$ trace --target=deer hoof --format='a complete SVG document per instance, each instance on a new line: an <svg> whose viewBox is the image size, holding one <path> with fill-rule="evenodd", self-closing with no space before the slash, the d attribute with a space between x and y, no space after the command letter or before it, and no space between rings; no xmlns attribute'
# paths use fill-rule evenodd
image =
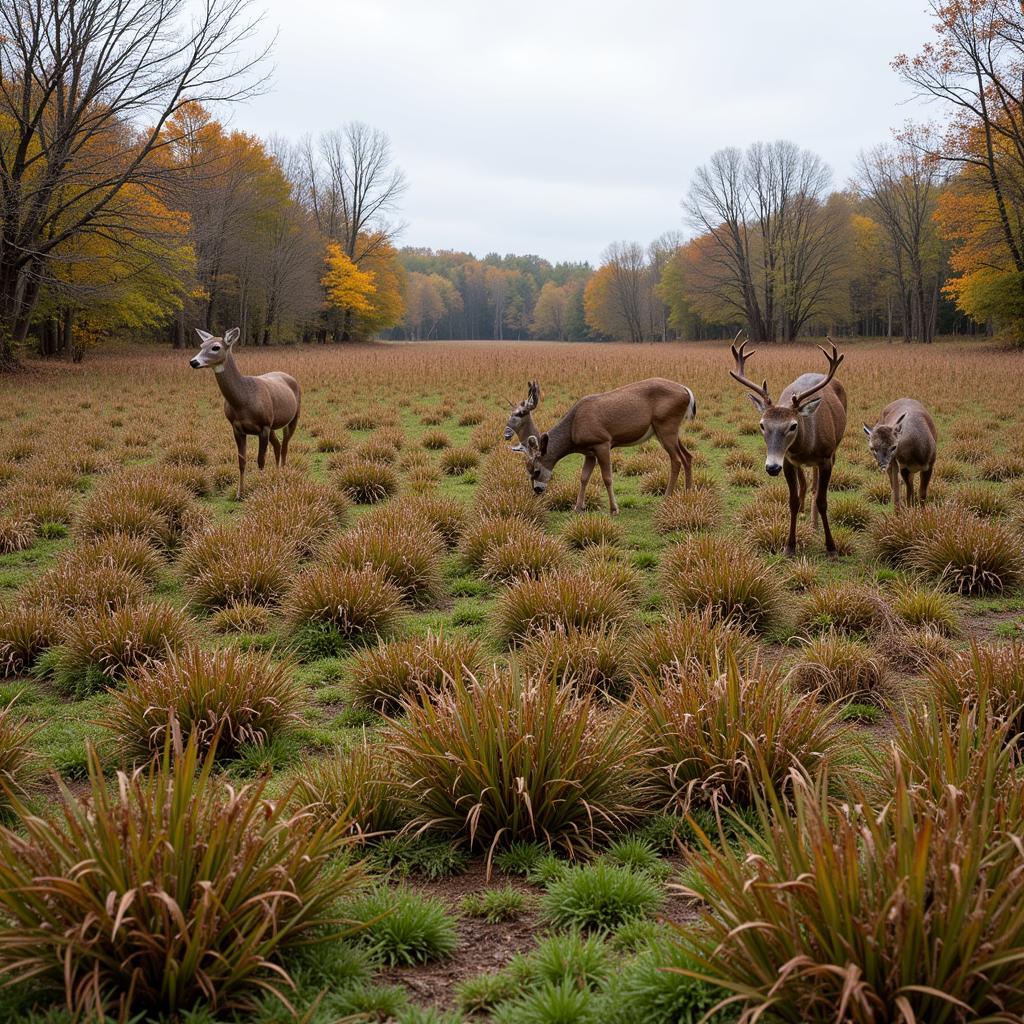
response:
<svg viewBox="0 0 1024 1024"><path fill-rule="evenodd" d="M785 557L792 558L796 557L796 549L795 545L788 545L788 543L784 549L784 553Z"/></svg>

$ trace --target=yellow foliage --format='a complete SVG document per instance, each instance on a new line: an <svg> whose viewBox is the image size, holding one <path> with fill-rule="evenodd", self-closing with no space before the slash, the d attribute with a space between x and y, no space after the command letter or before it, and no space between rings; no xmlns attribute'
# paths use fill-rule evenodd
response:
<svg viewBox="0 0 1024 1024"><path fill-rule="evenodd" d="M327 270L321 281L326 291L328 306L362 315L371 315L374 309L373 298L377 290L374 275L367 270L361 270L337 243L330 243L327 248L326 260Z"/></svg>

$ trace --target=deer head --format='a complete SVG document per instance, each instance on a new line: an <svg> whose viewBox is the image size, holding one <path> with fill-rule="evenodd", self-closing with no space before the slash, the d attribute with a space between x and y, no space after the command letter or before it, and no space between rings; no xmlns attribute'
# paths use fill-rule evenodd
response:
<svg viewBox="0 0 1024 1024"><path fill-rule="evenodd" d="M755 352L746 350L746 340L736 347L742 331L737 334L731 349L737 369L729 372L735 380L752 392L747 396L761 413L759 425L767 447L765 469L770 476L777 476L782 470L787 452L799 436L801 423L804 418L813 416L822 401L822 396L814 397L829 384L844 357L830 340L832 350L831 354L819 346L829 363L829 372L824 379L805 391L793 395L791 404L778 406L773 403L769 393L767 380L758 385L745 376L745 363Z"/></svg>
<svg viewBox="0 0 1024 1024"><path fill-rule="evenodd" d="M504 440L509 441L518 436L525 425L530 422L532 411L537 407L540 395L538 382L531 380L528 384L528 397L517 405L509 402L512 410L503 434ZM524 451L522 443L513 446L513 451Z"/></svg>
<svg viewBox="0 0 1024 1024"><path fill-rule="evenodd" d="M549 435L545 432L539 438L533 435L528 438L526 449L526 468L535 495L542 495L547 488L553 473L553 464L548 464L547 459Z"/></svg>
<svg viewBox="0 0 1024 1024"><path fill-rule="evenodd" d="M223 366L232 347L240 335L240 330L236 327L227 331L222 338L214 336L196 327L196 332L200 338L202 344L198 352L190 361L190 366L195 369L212 367L218 372Z"/></svg>
<svg viewBox="0 0 1024 1024"><path fill-rule="evenodd" d="M875 458L881 471L887 471L890 464L896 453L901 435L903 424L907 414L903 412L893 424L878 423L873 429L864 423L863 428L868 440L868 446L871 453Z"/></svg>

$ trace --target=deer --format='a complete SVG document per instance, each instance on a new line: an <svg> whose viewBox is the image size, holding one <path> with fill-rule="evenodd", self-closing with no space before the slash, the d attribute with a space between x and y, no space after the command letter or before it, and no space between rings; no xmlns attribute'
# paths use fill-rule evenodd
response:
<svg viewBox="0 0 1024 1024"><path fill-rule="evenodd" d="M546 491L556 464L570 454L584 454L584 459L575 511L583 512L587 485L596 465L600 467L612 515L618 514L619 509L614 494L611 467L612 448L635 446L655 435L670 458L670 473L665 495L672 496L681 467L684 472L686 490L692 489L692 454L679 442L678 431L683 420L696 417L696 398L690 388L664 378L651 378L602 393L586 396L577 401L549 431L537 434L535 428L526 437L526 469L535 495L540 496ZM539 389L531 389L531 400L539 397ZM536 405L535 399L530 409L524 410L527 416Z"/></svg>
<svg viewBox="0 0 1024 1024"><path fill-rule="evenodd" d="M901 476L906 489L907 505L915 505L915 499L912 475L919 472L919 503L924 506L935 462L937 449L937 429L931 416L923 405L915 399L901 398L887 404L874 428L863 424L869 448L882 472L887 472L891 482L893 505L898 510L901 506L899 480Z"/></svg>
<svg viewBox="0 0 1024 1024"><path fill-rule="evenodd" d="M818 346L828 362L828 374L805 373L788 385L774 404L770 396L766 379L760 386L746 377L745 364L755 351L746 351L746 340L737 346L743 330L737 333L731 349L736 369L729 374L751 392L748 397L761 414L759 426L767 447L765 470L772 477L784 472L789 492L790 529L784 553L790 558L796 555L796 525L798 513L803 510L807 488L805 468L813 468L815 497L811 520L814 526L819 515L822 523L827 555L835 558L837 550L829 525L827 511L827 491L837 450L846 428L847 400L844 387L833 378L844 358L830 337L831 353Z"/></svg>
<svg viewBox="0 0 1024 1024"><path fill-rule="evenodd" d="M212 367L224 401L224 413L232 428L238 452L239 478L236 500L243 500L248 437L253 434L259 438L257 464L260 471L264 470L268 444L273 446L276 465L285 466L289 442L298 424L301 402L301 390L297 381L288 374L276 371L256 376L246 376L239 371L232 351L241 331L236 327L229 330L221 338L196 328L202 343L198 352L189 362L193 369ZM281 440L274 434L277 429L283 430Z"/></svg>
<svg viewBox="0 0 1024 1024"><path fill-rule="evenodd" d="M541 432L536 426L532 417L532 413L539 403L540 395L539 385L537 381L528 381L528 387L527 398L518 404L507 402L512 410L505 428L503 436L506 442L511 441L513 437L518 437L518 443L510 450L519 452L526 451L524 446L529 436L540 436Z"/></svg>

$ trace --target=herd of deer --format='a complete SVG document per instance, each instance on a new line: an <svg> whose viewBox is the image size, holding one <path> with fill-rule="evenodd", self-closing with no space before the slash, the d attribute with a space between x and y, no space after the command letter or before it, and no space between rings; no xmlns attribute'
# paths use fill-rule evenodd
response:
<svg viewBox="0 0 1024 1024"><path fill-rule="evenodd" d="M530 381L526 400L513 407L504 432L505 441L519 440L512 450L522 452L534 492L543 495L557 463L570 454L584 455L576 511L583 510L586 488L596 464L600 468L612 515L618 512L612 484L611 449L638 445L655 436L671 460L666 496L673 494L681 467L687 489L692 488L692 456L677 436L683 419L694 419L698 406L692 389L667 379L652 378L580 399L549 431L540 431L532 417L541 397L538 383ZM811 514L814 525L820 515L828 554L837 553L827 515L827 488L846 425L847 401L843 385L833 378L844 358L830 338L831 354L820 348L828 362L828 374L805 373L784 388L776 404L770 397L767 379L758 385L745 375L746 361L753 355L740 340L741 330L730 349L736 366L729 374L744 387L761 416L759 425L767 450L765 469L771 477L783 472L788 486L790 519L786 555L796 554L796 522L805 505L808 470L813 470L814 498ZM238 499L243 497L248 435L259 437L258 467L264 469L268 444L273 446L276 464L285 465L288 444L300 417L301 391L296 379L280 371L245 377L237 367L231 351L240 334L236 327L220 338L197 329L203 345L189 364L194 368L213 367L224 399L224 411L236 438L239 469ZM894 507L900 508L902 478L908 504L925 503L936 456L937 430L924 405L908 397L887 404L874 428L864 425L869 447L881 470L889 474ZM920 473L919 491L915 499L913 473Z"/></svg>

